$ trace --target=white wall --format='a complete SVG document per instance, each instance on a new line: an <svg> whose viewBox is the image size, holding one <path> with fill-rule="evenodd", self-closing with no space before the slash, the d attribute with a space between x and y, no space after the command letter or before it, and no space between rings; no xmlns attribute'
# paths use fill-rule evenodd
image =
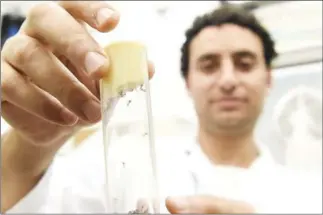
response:
<svg viewBox="0 0 323 215"><path fill-rule="evenodd" d="M289 2L281 3L258 9L255 12L256 16L260 19L265 27L269 29L276 42L278 52L282 53L293 50L301 49L314 46L322 46L322 1L293 1Z"/></svg>

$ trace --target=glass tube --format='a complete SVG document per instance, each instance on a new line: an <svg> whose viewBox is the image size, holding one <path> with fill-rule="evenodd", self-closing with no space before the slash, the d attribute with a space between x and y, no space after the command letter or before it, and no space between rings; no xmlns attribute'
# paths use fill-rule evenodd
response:
<svg viewBox="0 0 323 215"><path fill-rule="evenodd" d="M121 42L115 42L105 48L105 50L110 60L110 68L105 77L101 80L100 85L103 121L102 122L104 149L106 186L105 194L106 198L106 213L133 213L137 214L154 213L159 213L158 183L157 178L155 145L149 82L148 71L148 63L146 49L142 44L131 41L123 41Z"/></svg>

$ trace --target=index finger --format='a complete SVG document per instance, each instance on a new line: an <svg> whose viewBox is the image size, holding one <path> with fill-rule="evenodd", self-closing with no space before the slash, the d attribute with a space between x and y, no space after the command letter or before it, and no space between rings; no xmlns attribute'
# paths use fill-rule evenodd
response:
<svg viewBox="0 0 323 215"><path fill-rule="evenodd" d="M24 32L33 37L47 44L69 59L76 68L81 71L84 71L90 75L97 73L103 73L99 71L106 71L109 65L108 59L104 51L99 45L79 23L76 19L70 15L67 11L55 3L47 2L48 3L39 4L30 11L30 15L27 16L26 23L24 26Z"/></svg>
<svg viewBox="0 0 323 215"><path fill-rule="evenodd" d="M119 21L119 13L110 5L105 2L107 1L68 1L64 0L57 3L67 10L75 19L79 19L84 21L92 27L102 32L106 32L111 30L115 28Z"/></svg>

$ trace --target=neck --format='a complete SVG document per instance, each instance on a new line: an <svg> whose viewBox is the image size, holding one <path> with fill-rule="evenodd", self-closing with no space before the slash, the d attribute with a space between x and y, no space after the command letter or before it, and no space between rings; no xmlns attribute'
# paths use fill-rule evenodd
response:
<svg viewBox="0 0 323 215"><path fill-rule="evenodd" d="M202 150L213 163L223 165L228 165L235 166L243 168L248 168L254 161L258 157L259 153L258 149L253 139L253 132L237 135L238 136L216 134L208 132L200 128L199 133L199 143Z"/></svg>

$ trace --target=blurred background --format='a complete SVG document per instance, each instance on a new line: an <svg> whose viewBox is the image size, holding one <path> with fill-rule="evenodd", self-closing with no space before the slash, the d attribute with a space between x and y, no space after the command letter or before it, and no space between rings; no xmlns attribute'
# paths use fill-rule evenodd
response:
<svg viewBox="0 0 323 215"><path fill-rule="evenodd" d="M122 14L121 22L117 29L111 33L105 34L89 29L95 38L100 44L105 45L115 39L127 37L131 39L139 39L147 45L149 58L156 64L156 74L151 84L153 112L156 129L156 135L163 136L182 135L194 133L196 128L196 117L190 100L186 92L183 80L180 75L180 48L184 40L184 33L196 16L220 6L222 4L239 4L254 12L255 14L269 30L275 39L280 57L276 60L273 73L274 77L273 87L267 100L264 112L258 125L256 135L261 142L267 145L279 162L299 168L303 166L309 166L321 171L322 166L322 1L177 1L110 1ZM1 1L1 46L5 40L16 33L24 19L25 15L32 6L38 3L37 1ZM131 111L125 110L120 115L114 126L118 136L125 136L131 132L137 132L141 121L135 118L136 109ZM62 156L74 150L88 138L93 137L100 128L99 124L80 132L63 147L61 152ZM10 126L1 118L1 133L5 132Z"/></svg>

